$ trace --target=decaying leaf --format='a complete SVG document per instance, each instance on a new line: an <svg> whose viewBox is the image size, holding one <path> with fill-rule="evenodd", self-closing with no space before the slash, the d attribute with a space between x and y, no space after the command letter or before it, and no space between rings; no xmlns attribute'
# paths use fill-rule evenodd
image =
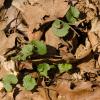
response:
<svg viewBox="0 0 100 100"><path fill-rule="evenodd" d="M13 48L15 45L15 39L17 36L17 34L15 33L11 35L7 38L4 32L2 31L0 31L0 40L1 38L0 47L0 55L2 55L6 53L9 48Z"/></svg>
<svg viewBox="0 0 100 100"><path fill-rule="evenodd" d="M0 82L0 90L4 89L2 88L4 87L2 82Z"/></svg>
<svg viewBox="0 0 100 100"><path fill-rule="evenodd" d="M39 92L34 92L32 95L32 92L28 91L22 91L16 96L16 100L31 100L29 99L34 100L48 100L45 94L45 90L42 88L38 89Z"/></svg>
<svg viewBox="0 0 100 100"><path fill-rule="evenodd" d="M68 3L63 0L58 0L60 1L56 0L55 1L51 0L41 0L43 1L39 0L33 2L34 6L32 6L28 4L25 5L26 0L20 0L22 1L18 0L14 0L12 4L12 5L22 12L23 14L24 19L25 19L29 26L29 32L33 32L31 31L35 28L39 28L40 23L41 24L45 24L43 23L50 21L57 19L55 18L63 17L67 11L69 7L68 8ZM59 4L59 8L58 6ZM47 15L47 19L46 17ZM35 3L37 4L34 4ZM35 11L37 12L34 12Z"/></svg>
<svg viewBox="0 0 100 100"><path fill-rule="evenodd" d="M71 83L67 81L63 80L64 81L60 80L62 81L58 84L57 91L59 95L58 96L58 100L85 100L83 99L88 100L99 100L100 99L99 94L100 96L99 89L99 88L93 91L92 90L91 86L93 85L89 82L80 82L77 84L75 84L75 86L72 90L71 87Z"/></svg>
<svg viewBox="0 0 100 100"><path fill-rule="evenodd" d="M0 63L3 68L10 74L14 74L17 75L17 72L15 66L15 62L13 60L7 61L5 60L7 59L2 56L0 56ZM6 74L7 74L7 73L6 72Z"/></svg>
<svg viewBox="0 0 100 100"><path fill-rule="evenodd" d="M46 33L45 36L46 41L45 41L47 45L51 46L57 49L58 49L59 45L61 42L60 38L55 35L54 34L52 31L51 27Z"/></svg>
<svg viewBox="0 0 100 100"><path fill-rule="evenodd" d="M90 44L88 40L86 38L86 46L85 46L81 44L80 44L75 53L76 59L80 59L84 58L90 54L91 52Z"/></svg>
<svg viewBox="0 0 100 100"><path fill-rule="evenodd" d="M81 72L90 72L94 73L96 71L92 69L96 68L95 67L95 60L92 59L92 60L79 64L78 63L78 67L79 67Z"/></svg>
<svg viewBox="0 0 100 100"><path fill-rule="evenodd" d="M91 25L92 23L92 28L91 29L88 33L88 35L90 42L92 46L93 51L96 51L97 49L97 52L100 52L100 22L98 18L95 18L93 19ZM98 61L100 67L100 56L99 54Z"/></svg>
<svg viewBox="0 0 100 100"><path fill-rule="evenodd" d="M4 0L0 0L0 7L2 7L4 2Z"/></svg>

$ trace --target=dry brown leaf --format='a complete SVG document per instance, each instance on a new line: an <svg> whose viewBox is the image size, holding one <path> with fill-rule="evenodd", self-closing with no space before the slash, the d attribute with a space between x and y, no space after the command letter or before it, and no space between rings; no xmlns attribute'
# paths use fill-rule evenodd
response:
<svg viewBox="0 0 100 100"><path fill-rule="evenodd" d="M60 94L64 94L62 95L69 93L67 92L72 93L70 92L75 93L76 91L76 95L78 92L85 91L90 91L92 86L92 83L88 81L89 82L85 82L83 81L75 83L75 86L72 90L71 87L71 82L65 81L67 80L63 80L60 82L59 83L57 87L57 92ZM66 88L63 88L64 87Z"/></svg>
<svg viewBox="0 0 100 100"><path fill-rule="evenodd" d="M15 45L15 38L18 36L16 35L18 34L14 33L7 38L4 32L2 31L0 31L0 41L1 39L0 46L0 55L1 55L5 54L8 49L14 47Z"/></svg>
<svg viewBox="0 0 100 100"><path fill-rule="evenodd" d="M94 67L95 69L95 60L91 59L93 60L91 60L87 62L82 63L78 65L77 65L80 69L81 72L93 72L94 73L95 72Z"/></svg>
<svg viewBox="0 0 100 100"><path fill-rule="evenodd" d="M22 91L16 96L16 100L48 100L46 97L45 93L43 89L39 89L39 92L34 92L33 95L31 91Z"/></svg>
<svg viewBox="0 0 100 100"><path fill-rule="evenodd" d="M51 27L46 33L45 36L46 44L55 48L58 49L58 47L61 42L60 38L53 34Z"/></svg>
<svg viewBox="0 0 100 100"><path fill-rule="evenodd" d="M21 91L16 97L15 99L18 100L35 100L34 97L34 95L29 91ZM36 99L38 100L38 98ZM40 100L41 100L41 99L40 98Z"/></svg>
<svg viewBox="0 0 100 100"><path fill-rule="evenodd" d="M1 71L1 76L8 74L12 74L17 75L17 72L15 66L15 62L12 60L6 61L6 58L5 57L0 55L0 64L1 68L0 73ZM0 76L0 78L1 78L1 77Z"/></svg>
<svg viewBox="0 0 100 100"><path fill-rule="evenodd" d="M95 10L96 12L96 8L91 2L90 4L89 0L85 0L86 2L86 6L90 8Z"/></svg>
<svg viewBox="0 0 100 100"><path fill-rule="evenodd" d="M7 70L0 65L0 79L2 79L5 75L9 74Z"/></svg>
<svg viewBox="0 0 100 100"><path fill-rule="evenodd" d="M22 62L24 61L20 62L19 62L18 66L18 70L27 69L32 70L33 69L32 64L33 63L28 61Z"/></svg>
<svg viewBox="0 0 100 100"><path fill-rule="evenodd" d="M75 58L73 54L71 52L70 54L68 50L69 46L67 45L64 46L59 48L60 54L60 55L62 58L63 59L67 61L71 61L75 60Z"/></svg>
<svg viewBox="0 0 100 100"><path fill-rule="evenodd" d="M0 7L2 7L5 0L0 0Z"/></svg>
<svg viewBox="0 0 100 100"><path fill-rule="evenodd" d="M46 11L42 10L44 9L39 6L34 6L26 5L24 11L23 16L29 26L30 32L32 32L34 28L38 29L40 24L41 24L43 20L42 20L44 16L45 14L46 16ZM35 11L35 12L34 13L34 11Z"/></svg>
<svg viewBox="0 0 100 100"><path fill-rule="evenodd" d="M9 23L11 28L12 28L19 24L19 20L17 18L16 20L18 13L19 12L15 9L17 8L14 8L12 5L7 11L6 15L4 16L7 17L7 23L6 21L7 26ZM17 23L16 21L17 19Z"/></svg>
<svg viewBox="0 0 100 100"><path fill-rule="evenodd" d="M0 80L0 91L4 88L3 84Z"/></svg>
<svg viewBox="0 0 100 100"><path fill-rule="evenodd" d="M100 52L100 48L98 48L98 43L99 45L100 39L100 29L99 31L100 25L100 20L99 22L97 18L96 18L92 20L92 27L90 31L88 33L88 37L94 51L95 51L97 47L99 50Z"/></svg>
<svg viewBox="0 0 100 100"><path fill-rule="evenodd" d="M40 40L42 36L43 32L39 31L37 31L33 33L32 32L28 33L28 37L30 41L34 39L35 40Z"/></svg>
<svg viewBox="0 0 100 100"><path fill-rule="evenodd" d="M39 94L39 96L40 94L42 98L38 100L43 100L41 99L46 100L51 100L49 98L47 89L43 88L38 88ZM36 100L37 100L37 99L36 98Z"/></svg>
<svg viewBox="0 0 100 100"><path fill-rule="evenodd" d="M85 42L85 46L82 44L80 44L77 48L75 53L76 59L81 59L87 57L91 52L90 43L88 39L86 38Z"/></svg>
<svg viewBox="0 0 100 100"><path fill-rule="evenodd" d="M40 0L28 0L28 2L32 5L33 5L39 1Z"/></svg>
<svg viewBox="0 0 100 100"><path fill-rule="evenodd" d="M97 19L99 18L94 18L92 21L92 27L90 31L88 33L88 37L91 43L93 51L97 50L97 52L100 52L100 20ZM99 54L98 61L99 67L100 65L100 56Z"/></svg>
<svg viewBox="0 0 100 100"><path fill-rule="evenodd" d="M70 83L67 81L63 81L65 80L61 81L62 82L58 84L57 88L58 96L58 100L99 100L100 98L99 96L100 94L99 88L94 90L95 91L91 91L92 88L91 87L92 84L89 82L79 82L78 84L74 84L77 86L73 89L70 89Z"/></svg>
<svg viewBox="0 0 100 100"><path fill-rule="evenodd" d="M27 2L27 0L13 0L12 5L21 11L24 12L23 9L24 9L23 5L24 7L25 2Z"/></svg>
<svg viewBox="0 0 100 100"><path fill-rule="evenodd" d="M0 100L13 100L13 93L7 93L4 92L0 93Z"/></svg>
<svg viewBox="0 0 100 100"><path fill-rule="evenodd" d="M48 87L50 88L49 91L49 95L51 99L52 100L58 100L57 97L57 93L54 89L56 88L53 86Z"/></svg>
<svg viewBox="0 0 100 100"><path fill-rule="evenodd" d="M33 6L32 6L28 4L25 5L26 0L20 0L22 1L18 0L14 0L12 4L12 5L21 11L24 18L29 26L29 30L28 33L32 33L32 32L34 28L38 29L40 26L38 25L43 24L47 22L52 21L55 19L60 18L58 17L63 17L66 13L69 8L68 3L63 0L37 0L32 3L35 5ZM31 2L30 0L29 2ZM33 3L35 2L35 4ZM59 8L58 6L59 4Z"/></svg>
<svg viewBox="0 0 100 100"><path fill-rule="evenodd" d="M85 90L90 91L92 87L92 83L89 81L86 82L82 81L80 82L79 82L75 84L77 86L72 90L75 91L85 91L83 90L87 91Z"/></svg>
<svg viewBox="0 0 100 100"><path fill-rule="evenodd" d="M82 16L86 21L87 19L87 22L93 19L97 14L97 10L95 5L96 1L97 1L99 0L95 0L94 4L93 2L92 4L90 0L80 0L76 5L80 12L84 13L85 15L86 13L86 16Z"/></svg>
<svg viewBox="0 0 100 100"><path fill-rule="evenodd" d="M86 48L84 45L80 44L75 53L76 59L80 59L84 58L90 54L91 53L91 49L90 48Z"/></svg>

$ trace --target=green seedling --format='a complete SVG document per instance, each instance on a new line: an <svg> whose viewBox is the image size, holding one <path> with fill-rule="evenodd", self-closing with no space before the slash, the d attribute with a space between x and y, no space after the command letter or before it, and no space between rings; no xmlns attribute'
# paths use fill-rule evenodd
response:
<svg viewBox="0 0 100 100"><path fill-rule="evenodd" d="M70 64L64 63L66 64L58 64L58 68L60 73L66 72L70 70L71 68L72 70L72 65Z"/></svg>
<svg viewBox="0 0 100 100"><path fill-rule="evenodd" d="M59 37L63 37L67 35L68 33L68 31L70 27L67 23L62 21L58 19L57 19L53 22L52 26L52 30L55 35Z"/></svg>
<svg viewBox="0 0 100 100"><path fill-rule="evenodd" d="M37 84L35 79L31 77L33 76L29 75L26 75L23 80L23 85L26 90L33 90Z"/></svg>
<svg viewBox="0 0 100 100"><path fill-rule="evenodd" d="M43 41L41 41L35 40L34 42L34 40L30 43L34 45L36 49L35 52L39 54L40 55L45 55L47 53L47 49L45 43L44 45Z"/></svg>
<svg viewBox="0 0 100 100"><path fill-rule="evenodd" d="M41 74L40 75L48 78L48 72L50 69L51 68L49 64L45 63L41 64L40 63L37 67L37 71Z"/></svg>
<svg viewBox="0 0 100 100"><path fill-rule="evenodd" d="M78 17L79 17L80 13L78 9L76 7L72 6L70 6L70 7L66 14L66 18L68 22L73 24L74 23L76 22Z"/></svg>
<svg viewBox="0 0 100 100"><path fill-rule="evenodd" d="M44 45L43 41L33 40L32 42L27 44L23 46L20 52L15 58L16 59L20 61L21 60L25 60L35 53L39 54L40 55L45 55L47 53L47 49L45 43Z"/></svg>
<svg viewBox="0 0 100 100"><path fill-rule="evenodd" d="M67 15L65 15L68 22L68 23L58 19L55 20L52 25L52 30L55 35L59 37L64 37L69 33L70 25L72 25L76 22L78 18L80 13L78 9L76 7L72 6L71 5L69 9L66 14Z"/></svg>
<svg viewBox="0 0 100 100"><path fill-rule="evenodd" d="M16 76L12 74L8 74L10 75L6 75L3 79L4 89L5 87L6 91L10 92L11 90L12 92L12 85L13 85L17 84L18 80Z"/></svg>

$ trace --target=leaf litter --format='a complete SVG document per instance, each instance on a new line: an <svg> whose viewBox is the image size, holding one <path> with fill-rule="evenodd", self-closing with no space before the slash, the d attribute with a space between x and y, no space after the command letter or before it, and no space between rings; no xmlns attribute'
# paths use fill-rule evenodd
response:
<svg viewBox="0 0 100 100"><path fill-rule="evenodd" d="M6 0L0 0L0 41L1 39L0 46L0 100L59 100L100 100L100 29L99 31L100 21L99 17L100 15L100 0L9 0L9 2ZM3 82L4 76L9 75L7 74L16 75L18 82L11 87L11 92L6 92ZM23 58L25 60L17 60L14 58L23 52L23 55L28 55ZM10 89L7 82L6 89ZM26 76L31 76L25 80ZM24 84L25 86L23 86L23 79L24 79ZM26 85L27 90L24 90ZM31 46L32 40L34 42ZM32 91L26 91L30 89ZM22 55L19 57L23 57Z"/></svg>

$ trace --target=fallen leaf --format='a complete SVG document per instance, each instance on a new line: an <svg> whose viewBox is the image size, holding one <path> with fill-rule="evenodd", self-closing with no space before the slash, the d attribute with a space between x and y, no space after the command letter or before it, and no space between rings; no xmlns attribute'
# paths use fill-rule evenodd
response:
<svg viewBox="0 0 100 100"><path fill-rule="evenodd" d="M100 29L99 31L100 24L100 20L99 22L97 18L94 18L91 23L92 24L92 28L91 29L88 33L88 37L93 49L94 52L97 48L99 49L98 50L99 51L100 51L100 47L98 48L99 43L100 41L99 42L100 38Z"/></svg>
<svg viewBox="0 0 100 100"><path fill-rule="evenodd" d="M16 0L14 0L12 3L12 5L18 9L18 10L22 12L22 15L25 20L29 26L29 28L28 33L32 33L33 29L39 29L41 23L41 25L42 25L47 22L52 21L60 17L63 17L66 13L69 8L68 3L68 2L63 1L65 0L58 0L60 1L56 0L55 1L51 0L44 0L40 1L42 0L37 0L33 2L34 6L27 4L25 5L26 0L20 0L22 1ZM30 0L29 2L31 2ZM58 6L59 4L59 8ZM37 12L34 12L35 11Z"/></svg>
<svg viewBox="0 0 100 100"><path fill-rule="evenodd" d="M1 91L4 87L2 82L0 82L0 89Z"/></svg>
<svg viewBox="0 0 100 100"><path fill-rule="evenodd" d="M15 45L15 38L18 36L16 35L18 34L14 33L8 37L6 37L5 33L2 31L0 31L0 37L1 41L0 46L0 55L2 55L6 53L9 48L13 48Z"/></svg>
<svg viewBox="0 0 100 100"><path fill-rule="evenodd" d="M54 34L52 31L51 27L46 33L45 36L45 40L47 41L45 41L47 45L48 45L57 49L58 49L59 45L61 42L60 38L55 35Z"/></svg>
<svg viewBox="0 0 100 100"><path fill-rule="evenodd" d="M78 82L78 84L75 84L75 88L74 89L70 89L70 84L71 86L70 82L64 80L62 81L57 85L58 99L59 100L99 100L100 98L99 94L100 95L99 89L100 89L98 86L93 92L91 86L93 85L89 82Z"/></svg>
<svg viewBox="0 0 100 100"><path fill-rule="evenodd" d="M0 0L0 7L2 7L4 3L5 0Z"/></svg>
<svg viewBox="0 0 100 100"><path fill-rule="evenodd" d="M34 92L33 95L31 91L22 91L16 96L16 100L48 100L46 97L44 90L42 92L42 89L39 89L39 92Z"/></svg>
<svg viewBox="0 0 100 100"><path fill-rule="evenodd" d="M0 100L13 100L13 93L7 93L4 92L0 93Z"/></svg>
<svg viewBox="0 0 100 100"><path fill-rule="evenodd" d="M5 60L7 59L2 56L0 56L0 63L2 67L1 68L3 67L9 74L12 74L17 75L17 72L15 66L15 62L13 60L7 61ZM5 73L4 72L4 74L5 74ZM7 74L7 73L6 72L6 74Z"/></svg>
<svg viewBox="0 0 100 100"><path fill-rule="evenodd" d="M94 67L95 69L95 60L92 59L88 61L77 65L78 67L79 69L80 67L80 71L83 72L90 72L94 73L95 72Z"/></svg>
<svg viewBox="0 0 100 100"><path fill-rule="evenodd" d="M76 59L80 59L84 58L90 54L91 52L91 48L86 48L84 45L80 44L75 53Z"/></svg>

